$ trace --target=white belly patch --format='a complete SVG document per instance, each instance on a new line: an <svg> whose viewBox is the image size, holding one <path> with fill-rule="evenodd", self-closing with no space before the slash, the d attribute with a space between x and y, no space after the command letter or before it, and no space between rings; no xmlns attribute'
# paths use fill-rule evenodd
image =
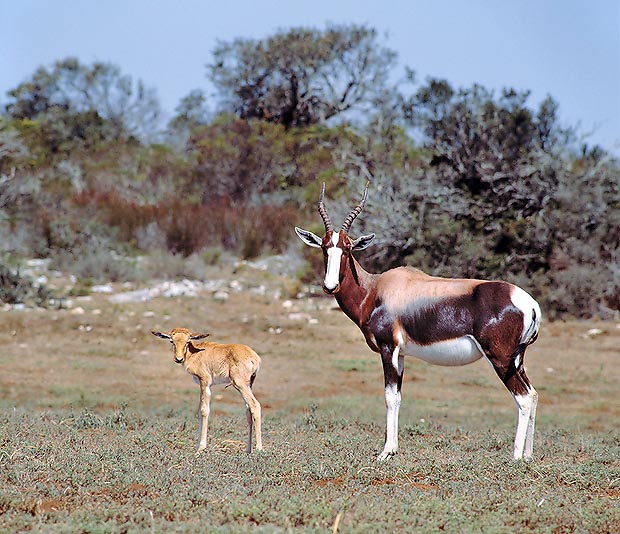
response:
<svg viewBox="0 0 620 534"><path fill-rule="evenodd" d="M432 364L446 366L456 366L469 364L485 356L477 342L472 336L468 335L462 337L434 343L427 345L421 345L408 341L403 349L403 353L409 356L416 357Z"/></svg>

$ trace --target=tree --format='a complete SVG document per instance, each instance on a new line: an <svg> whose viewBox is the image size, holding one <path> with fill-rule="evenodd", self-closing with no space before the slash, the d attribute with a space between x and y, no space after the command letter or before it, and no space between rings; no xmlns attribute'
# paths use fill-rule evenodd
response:
<svg viewBox="0 0 620 534"><path fill-rule="evenodd" d="M19 188L16 184L15 176L17 167L26 166L25 162L29 154L28 149L20 138L18 130L5 118L0 117L0 220L4 219L3 209L8 205L13 203L20 193Z"/></svg>
<svg viewBox="0 0 620 534"><path fill-rule="evenodd" d="M202 195L204 201L227 197L236 202L246 200L253 195L272 190L287 152L283 150L284 138L281 132L283 126L257 121L248 122L231 115L221 115L211 124L194 130L187 144L186 151L195 158L192 184L189 193Z"/></svg>
<svg viewBox="0 0 620 534"><path fill-rule="evenodd" d="M129 136L148 138L154 133L160 116L159 104L153 90L147 88L139 80L135 85L130 76L122 74L119 68L113 64L96 62L89 66L82 65L77 58L69 58L56 62L51 69L40 67L29 80L7 93L11 99L6 107L9 116L16 119L44 120L48 115L59 129L65 129L68 136L79 137L95 132L103 138L125 138Z"/></svg>
<svg viewBox="0 0 620 534"><path fill-rule="evenodd" d="M192 130L208 124L210 118L210 114L207 108L205 93L201 90L197 89L191 91L187 96L183 97L178 105L175 109L175 115L169 123L168 127L172 138L180 145L186 141Z"/></svg>
<svg viewBox="0 0 620 534"><path fill-rule="evenodd" d="M207 65L210 78L229 109L245 119L256 118L278 123L288 127L319 123L353 109L360 109L372 103L374 98L383 98L389 69L395 61L396 53L378 44L376 30L351 24L350 26L330 26L324 31L307 28L297 28L278 33L264 40L236 39L231 42L220 42L215 49L213 63Z"/></svg>
<svg viewBox="0 0 620 534"><path fill-rule="evenodd" d="M410 103L408 113L413 125L419 127L425 135L428 148L434 153L431 163L446 184L465 192L477 204L484 203L488 209L471 211L471 204L467 208L468 213L479 218L497 218L500 212L521 216L528 216L541 210L549 199L548 192L557 185L557 177L554 172L548 172L551 160L568 145L572 132L561 128L557 120L557 104L550 98L544 99L536 113L526 105L530 93L504 89L498 98L490 91L478 85L456 91L444 80L430 80L427 85L421 88Z"/></svg>

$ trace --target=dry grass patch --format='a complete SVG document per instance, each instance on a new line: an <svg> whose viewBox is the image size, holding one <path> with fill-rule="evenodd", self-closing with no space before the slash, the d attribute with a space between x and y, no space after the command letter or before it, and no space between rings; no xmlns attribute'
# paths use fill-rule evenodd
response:
<svg viewBox="0 0 620 534"><path fill-rule="evenodd" d="M400 451L392 461L380 464L373 460L382 447L385 417L380 359L369 351L355 326L338 311L330 310L325 296L293 304L319 321L292 320L282 301L251 291L231 291L227 302L215 302L208 293L199 298L155 299L145 303L111 304L104 294L80 303L85 313L77 316L69 310L2 312L0 373L0 530L61 532L192 532L207 525L212 532L326 531L338 520L338 531L451 531L614 532L620 530L620 440L617 435L620 331L614 323L544 323L539 341L527 351L526 366L540 397L533 463L515 463L510 457L515 424L514 403L488 365L481 362L462 368L441 368L407 359L401 411ZM214 341L248 343L262 356L263 365L254 387L264 409L264 452L245 455L245 437L239 423L246 408L234 391L214 388L210 440L204 454L195 459L197 388L150 332L177 324L208 331ZM597 327L604 332L590 337L587 330Z"/></svg>

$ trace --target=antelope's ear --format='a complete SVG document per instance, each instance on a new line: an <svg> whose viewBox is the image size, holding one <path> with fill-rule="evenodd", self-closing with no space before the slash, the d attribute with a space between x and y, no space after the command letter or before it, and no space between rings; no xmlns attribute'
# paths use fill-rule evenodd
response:
<svg viewBox="0 0 620 534"><path fill-rule="evenodd" d="M298 227L295 227L295 231L299 237L306 245L317 248L321 248L322 239L315 234L309 231L302 229Z"/></svg>
<svg viewBox="0 0 620 534"><path fill-rule="evenodd" d="M192 334L189 339L192 340L198 340L203 339L211 335L209 334Z"/></svg>
<svg viewBox="0 0 620 534"><path fill-rule="evenodd" d="M171 336L170 335L165 333L157 332L152 331L151 333L155 336L159 337L163 339L171 340Z"/></svg>
<svg viewBox="0 0 620 534"><path fill-rule="evenodd" d="M352 244L352 250L362 250L366 248L371 245L375 238L375 234L364 235L366 236L361 236L354 240Z"/></svg>

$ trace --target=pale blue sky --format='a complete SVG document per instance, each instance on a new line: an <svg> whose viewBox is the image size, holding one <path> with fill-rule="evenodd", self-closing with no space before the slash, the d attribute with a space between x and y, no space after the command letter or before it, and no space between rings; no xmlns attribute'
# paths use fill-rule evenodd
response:
<svg viewBox="0 0 620 534"><path fill-rule="evenodd" d="M31 76L38 67L74 55L86 64L98 61L115 63L125 73L155 89L164 110L171 114L181 98L196 88L207 89L206 68L217 40L229 41L236 37L264 38L278 30L296 26L324 27L326 23L363 23L385 33L384 44L399 54L399 72L405 64L413 68L421 81L431 76L445 78L456 87L467 87L476 82L496 91L504 87L532 90L530 105L534 106L549 94L559 102L561 118L566 125L579 125L581 134L591 134L586 141L620 153L620 0L384 0L375 2L355 0L256 0L205 1L193 0L0 0L0 102L6 102L6 92Z"/></svg>

